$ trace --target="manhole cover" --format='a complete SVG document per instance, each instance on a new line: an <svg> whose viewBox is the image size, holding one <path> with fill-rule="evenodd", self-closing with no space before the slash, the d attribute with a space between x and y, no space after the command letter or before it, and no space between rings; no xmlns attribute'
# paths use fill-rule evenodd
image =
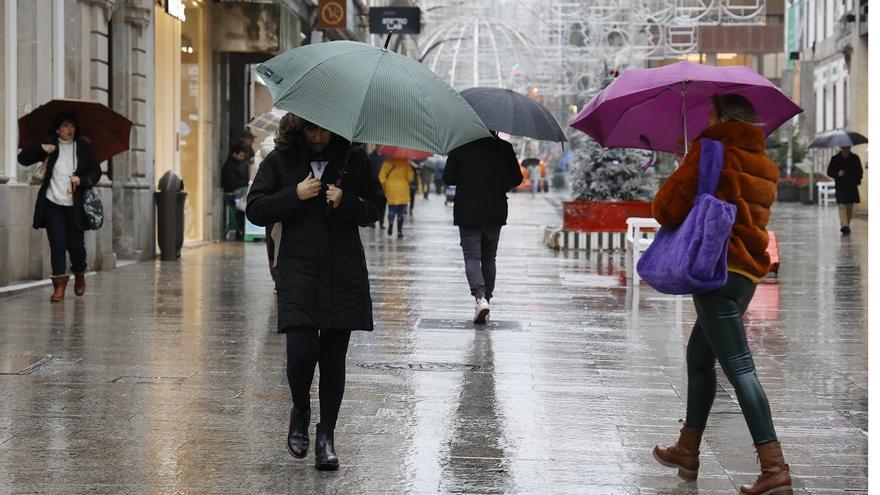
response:
<svg viewBox="0 0 880 495"><path fill-rule="evenodd" d="M427 362L417 363L395 362L364 362L357 365L366 369L391 370L433 371L471 371L480 369L480 366L467 364L455 363L435 363Z"/></svg>
<svg viewBox="0 0 880 495"><path fill-rule="evenodd" d="M27 375L32 373L56 358L50 356L39 358L41 357L17 355L18 356L0 356L0 375Z"/></svg>
<svg viewBox="0 0 880 495"><path fill-rule="evenodd" d="M485 324L474 324L471 320L449 319L431 319L425 318L418 321L417 328L422 329L457 330L471 330L475 329L486 330L522 330L521 322L516 321L490 320Z"/></svg>

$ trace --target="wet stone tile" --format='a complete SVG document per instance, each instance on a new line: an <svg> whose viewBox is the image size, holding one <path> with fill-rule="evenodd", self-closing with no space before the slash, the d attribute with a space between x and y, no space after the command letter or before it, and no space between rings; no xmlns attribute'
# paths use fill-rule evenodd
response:
<svg viewBox="0 0 880 495"><path fill-rule="evenodd" d="M89 278L89 295L49 306L42 288L0 300L0 493L369 493L728 494L757 474L754 451L733 390L718 369L719 383L702 450L700 481L688 484L654 461L650 448L675 441L687 394L685 348L696 315L690 300L628 285L622 256L550 251L542 246L543 226L560 224L559 198L514 194L499 250L497 287L489 325L477 328L469 321L473 311L451 209L437 196L418 202L402 242L369 227L361 230L371 280L376 331L353 333L347 365L347 387L335 440L343 465L338 473L318 473L312 459L292 460L284 446L290 402L285 373L284 336L275 333L276 312L263 244L220 243L185 250L179 263L146 262ZM851 237L839 237L835 210L787 204L775 206L771 226L779 238L783 266L777 278L760 285L746 318L749 341L799 493L867 493L867 223L857 218ZM319 415L317 377L312 389L313 418ZM23 375L1 374L26 370L48 356L51 360Z"/></svg>

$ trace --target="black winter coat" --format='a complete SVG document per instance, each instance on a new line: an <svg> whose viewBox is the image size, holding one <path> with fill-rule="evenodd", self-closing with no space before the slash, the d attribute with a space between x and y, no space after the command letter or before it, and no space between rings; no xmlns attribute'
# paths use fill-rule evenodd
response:
<svg viewBox="0 0 880 495"><path fill-rule="evenodd" d="M445 184L456 186L454 205L454 224L462 226L493 226L506 224L508 213L507 192L522 183L523 179L516 155L510 143L495 137L487 137L460 146L448 154L443 176Z"/></svg>
<svg viewBox="0 0 880 495"><path fill-rule="evenodd" d="M287 150L274 149L261 164L249 191L246 212L248 219L257 226L281 222L283 229L277 255L277 275L278 331L283 333L289 329L304 328L327 330L373 330L372 305L365 255L357 226L368 226L379 220L382 203L377 180L371 173L365 151L357 148L352 152L342 186L343 198L339 207L329 211L324 190L318 197L303 201L298 198L296 187L310 173L310 156L301 137L293 147ZM344 161L349 143L335 135L324 158L330 161L322 177L323 184L335 184Z"/></svg>
<svg viewBox="0 0 880 495"><path fill-rule="evenodd" d="M74 194L74 216L76 228L80 230L87 230L84 207L84 195L85 191L95 186L100 180L102 173L95 154L92 150L87 139L80 137L75 140L77 165L74 175L80 177L80 183ZM59 155L57 137L49 144L54 144L57 148L49 157L44 180L38 193L34 211L33 224L34 229L45 228L45 213L47 206L46 192L50 184L53 171ZM21 165L28 166L40 163L45 159L47 155L39 142L22 150L18 156L18 161Z"/></svg>
<svg viewBox="0 0 880 495"><path fill-rule="evenodd" d="M224 191L228 193L240 188L247 187L249 178L249 168L247 160L239 161L230 155L225 162L221 170L221 185Z"/></svg>
<svg viewBox="0 0 880 495"><path fill-rule="evenodd" d="M861 183L863 174L861 162L858 156L851 152L846 159L838 152L831 160L827 170L827 175L835 181L835 191L836 203L841 204L845 204L860 203L860 197L858 187Z"/></svg>

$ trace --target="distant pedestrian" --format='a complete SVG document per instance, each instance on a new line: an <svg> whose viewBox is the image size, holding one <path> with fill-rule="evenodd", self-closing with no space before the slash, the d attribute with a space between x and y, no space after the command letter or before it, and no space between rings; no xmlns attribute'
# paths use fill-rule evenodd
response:
<svg viewBox="0 0 880 495"><path fill-rule="evenodd" d="M443 176L445 168L445 158L435 155L432 158L433 163L435 191L437 195L444 194L445 184L443 180Z"/></svg>
<svg viewBox="0 0 880 495"><path fill-rule="evenodd" d="M349 142L325 129L289 114L282 118L277 132L276 147L261 164L248 195L247 216L256 226L281 223L283 230L277 255L277 281L278 331L287 335L287 376L293 401L287 440L288 451L296 458L304 458L308 454L311 411L310 392L316 365L320 368L319 398L321 419L316 428L315 465L318 470L336 470L340 466L334 443L334 433L345 387L345 361L352 330L373 330L372 307L368 275L359 229L378 220L381 200L364 149L354 148L347 163L341 188L336 186L349 150Z"/></svg>
<svg viewBox="0 0 880 495"><path fill-rule="evenodd" d="M75 280L74 290L77 297L85 294L85 271L87 267L84 233L87 227L84 206L84 193L98 183L102 174L98 161L86 138L80 134L80 122L75 113L61 113L54 118L47 137L42 144L35 144L21 151L17 162L26 166L45 161L45 173L36 201L33 222L33 229L45 228L50 245L53 291L49 301L58 302L63 300L70 276L67 272L68 253Z"/></svg>
<svg viewBox="0 0 880 495"><path fill-rule="evenodd" d="M230 153L223 165L221 171L221 185L223 189L227 211L227 219L226 234L234 231L239 239L243 238L244 228L244 213L239 206L246 196L249 179L249 164L247 156L247 148L240 143L232 146Z"/></svg>
<svg viewBox="0 0 880 495"><path fill-rule="evenodd" d="M384 162L388 157L378 152L378 146L375 146L368 156L370 164L371 175L378 181L380 171ZM381 213L378 223L380 229L384 229L384 220L386 212L386 206L385 202L382 202ZM381 183L379 192L384 195L384 191L381 188Z"/></svg>
<svg viewBox="0 0 880 495"><path fill-rule="evenodd" d="M255 153L253 149L256 137L249 128L245 127L240 136L239 140L237 144L241 145L246 151L246 156L245 160L249 163L254 159Z"/></svg>
<svg viewBox="0 0 880 495"><path fill-rule="evenodd" d="M419 185L421 178L421 173L422 161L411 161L410 164L412 165L415 175L413 180L409 183L410 192L409 209L409 213L411 216L413 215L415 200L418 191Z"/></svg>
<svg viewBox="0 0 880 495"><path fill-rule="evenodd" d="M765 133L759 125L755 109L747 99L737 94L713 96L708 128L699 136L722 142L724 149L724 163L715 196L736 206L737 214L727 248L728 280L725 286L712 292L693 295L697 318L687 346L686 358L688 371L687 414L677 443L668 448L654 447L654 456L662 465L678 468L679 476L690 481L697 478L699 466L699 446L717 390L715 364L717 360L734 389L760 461L761 473L754 485L742 485L740 494L791 493L791 480L773 424L768 400L757 376L742 319L756 290L756 284L769 272L768 235L766 228L776 193L778 166L765 153ZM700 161L700 141L696 140L681 165L658 190L652 204L654 216L663 227L675 228L682 224L693 206L698 188Z"/></svg>
<svg viewBox="0 0 880 495"><path fill-rule="evenodd" d="M408 159L400 158L388 158L383 164L379 173L379 180L384 190L388 212L388 235L392 236L395 219L397 224L397 235L399 239L403 238L403 228L408 206L412 197L410 186L413 182L415 177L415 172Z"/></svg>
<svg viewBox="0 0 880 495"><path fill-rule="evenodd" d="M535 162L528 166L527 170L529 175L530 183L530 188L532 197L536 197L536 193L540 191L541 175L541 170L538 163L536 159Z"/></svg>
<svg viewBox="0 0 880 495"><path fill-rule="evenodd" d="M430 192L430 186L433 180L434 172L432 163L430 159L426 159L421 162L419 169L419 186L423 195L423 199L427 200Z"/></svg>
<svg viewBox="0 0 880 495"><path fill-rule="evenodd" d="M493 131L493 136L470 142L452 151L447 158L444 173L444 183L456 187L454 206L454 224L459 227L460 239L470 291L475 300L474 323L485 323L490 311L489 303L493 296L496 274L496 254L502 226L506 224L508 215L507 192L520 184L523 179L514 149L510 143L501 139Z"/></svg>
<svg viewBox="0 0 880 495"><path fill-rule="evenodd" d="M853 216L854 204L860 203L860 196L858 188L862 181L863 173L861 162L859 157L851 152L851 147L847 146L841 148L840 152L832 157L827 170L827 175L835 181L835 197L839 209L840 231L843 236L851 234L850 223Z"/></svg>

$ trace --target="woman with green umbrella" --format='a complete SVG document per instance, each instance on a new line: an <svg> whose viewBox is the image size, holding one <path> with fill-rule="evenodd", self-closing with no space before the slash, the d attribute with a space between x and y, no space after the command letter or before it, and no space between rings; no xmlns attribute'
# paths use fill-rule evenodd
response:
<svg viewBox="0 0 880 495"><path fill-rule="evenodd" d="M293 457L302 458L309 452L310 390L316 365L320 367L319 399L321 419L316 428L315 453L316 467L320 470L337 470L339 465L334 444L334 431L345 387L345 362L351 330L373 330L372 307L364 250L359 235L359 226L368 226L379 220L382 201L376 179L372 176L365 152L338 135L289 113L281 121L276 140L276 147L261 164L249 192L246 215L258 227L280 222L283 231L277 253L276 280L278 315L278 331L287 335L287 375L293 402L286 446Z"/></svg>

